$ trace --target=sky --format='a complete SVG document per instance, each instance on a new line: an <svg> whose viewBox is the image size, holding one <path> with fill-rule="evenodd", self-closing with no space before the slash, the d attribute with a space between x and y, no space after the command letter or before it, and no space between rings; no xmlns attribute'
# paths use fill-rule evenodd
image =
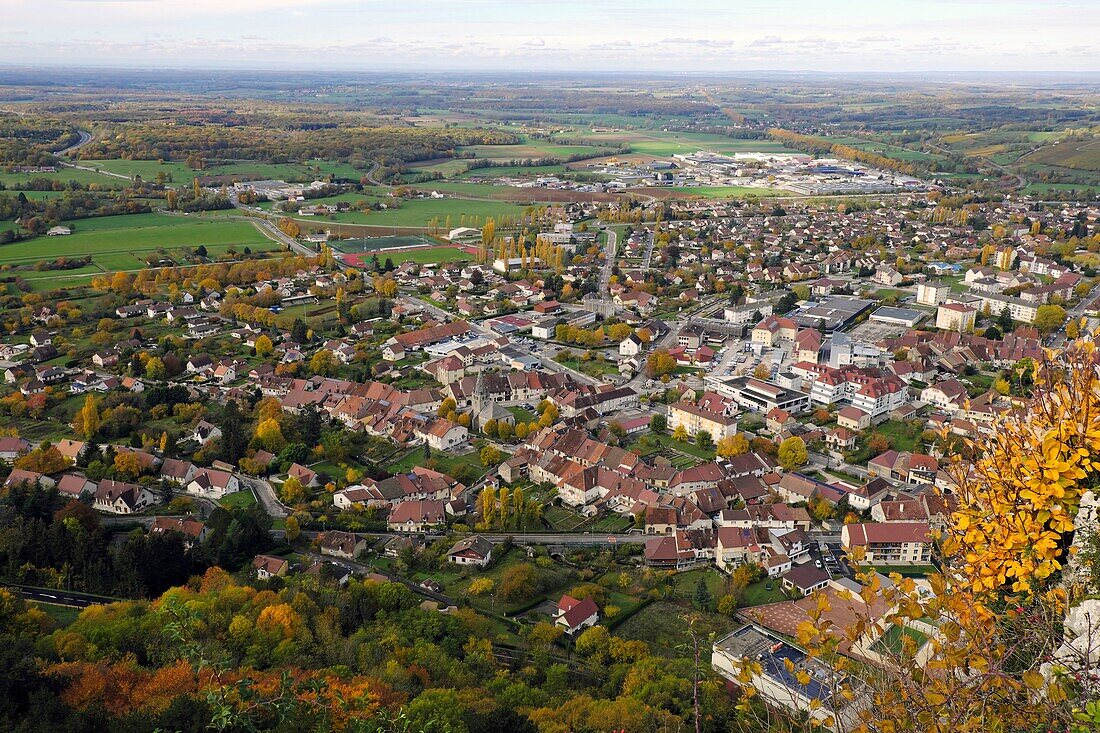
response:
<svg viewBox="0 0 1100 733"><path fill-rule="evenodd" d="M1100 72L1100 0L920 0L377 0L0 0L0 16L7 27L0 35L0 63L41 66L206 67L210 68L486 71L683 72L732 73L759 70L839 72L1014 71Z"/></svg>

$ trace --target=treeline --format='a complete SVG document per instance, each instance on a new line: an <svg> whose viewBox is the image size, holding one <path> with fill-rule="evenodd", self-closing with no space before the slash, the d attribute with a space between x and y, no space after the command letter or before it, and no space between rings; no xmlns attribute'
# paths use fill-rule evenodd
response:
<svg viewBox="0 0 1100 733"><path fill-rule="evenodd" d="M834 144L825 139L777 128L769 128L768 133L771 138L791 147L819 156L827 155L859 161L871 166L891 170L909 175L916 175L918 168L912 163L899 160L875 153L861 150L848 145Z"/></svg>
<svg viewBox="0 0 1100 733"><path fill-rule="evenodd" d="M208 537L188 550L179 534L146 535L139 528L122 543L111 542L111 533L101 525L99 516L86 502L60 499L56 490L22 484L9 488L0 500L0 571L8 581L43 587L60 587L88 593L120 597L151 598L214 565L238 569L256 554L272 547L270 518L259 509L215 509L207 519Z"/></svg>
<svg viewBox="0 0 1100 733"><path fill-rule="evenodd" d="M208 730L239 731L394 733L401 731L465 733L561 733L565 731L682 731L763 733L764 705L738 702L706 663L696 670L691 659L655 656L644 642L617 637L601 626L585 630L572 642L553 623L539 622L524 630L521 648L501 642L500 621L465 606L446 614L420 607L422 599L401 583L353 579L343 586L323 577L276 578L251 587L215 568L162 595L155 603L128 601L86 610L69 627L55 631L46 617L0 589L5 624L0 627L0 683L5 691L0 720L12 733L122 731L141 733L164 730L195 733ZM526 562L506 571L500 586L538 594L536 567ZM574 588L578 595L603 597L604 588L588 584Z"/></svg>
<svg viewBox="0 0 1100 733"><path fill-rule="evenodd" d="M0 113L0 165L49 165L55 160L53 151L62 149L79 141L79 133L69 124L58 120L41 117Z"/></svg>
<svg viewBox="0 0 1100 733"><path fill-rule="evenodd" d="M373 159L385 165L448 156L459 146L513 144L519 140L511 133L495 130L458 128L443 129L387 126L330 128L289 131L257 126L172 126L152 124L121 125L114 134L81 149L81 157L88 159L117 158L186 161L196 169L225 159L282 163L318 159L345 161L366 168Z"/></svg>
<svg viewBox="0 0 1100 733"><path fill-rule="evenodd" d="M123 196L106 195L80 191L67 191L62 197L42 200L31 199L21 192L17 195L0 194L0 220L20 220L28 231L39 234L59 222L94 217L127 214L148 213L152 210L148 203Z"/></svg>

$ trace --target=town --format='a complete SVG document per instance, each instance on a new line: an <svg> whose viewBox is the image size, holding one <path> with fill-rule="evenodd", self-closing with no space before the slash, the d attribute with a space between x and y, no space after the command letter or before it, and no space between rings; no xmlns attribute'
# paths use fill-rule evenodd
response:
<svg viewBox="0 0 1100 733"><path fill-rule="evenodd" d="M1023 675L1013 709L1068 700L1060 678L1095 674L1100 648L1083 648L1098 585L1095 495L1089 487L1095 394L1092 341L1100 326L1100 205L1086 196L1037 192L1005 173L996 190L902 161L801 151L799 134L734 123L736 147L712 150L698 131L661 128L631 134L671 146L651 155L579 144L559 128L462 130L459 145L486 157L456 182L377 161L182 163L107 156L112 141L100 132L65 133L67 147L6 167L0 210L13 224L0 299L0 600L20 639L15 656L60 692L67 714L150 720L158 729L205 730L207 715L243 713L218 674L276 706L285 700L326 730L356 719L386 730L687 730L771 730L772 717L823 730L920 730L875 724L899 678L931 677L919 694L964 700L985 659L939 681L944 651L964 635L974 656L996 607L1006 627L1048 614L1059 629L995 673ZM973 527L1007 531L1031 518L1037 527L1008 561ZM563 148L561 163L515 162L492 147ZM595 123L567 130L612 145L627 128ZM90 209L108 175L119 179L110 208ZM31 183L49 175L80 177L62 194ZM100 678L134 680L134 693L97 686ZM1041 602L1028 594L1035 579L1054 578ZM169 693L164 670L177 670L181 698ZM472 159L425 153L429 166ZM1043 485L1063 492L1042 506Z"/></svg>

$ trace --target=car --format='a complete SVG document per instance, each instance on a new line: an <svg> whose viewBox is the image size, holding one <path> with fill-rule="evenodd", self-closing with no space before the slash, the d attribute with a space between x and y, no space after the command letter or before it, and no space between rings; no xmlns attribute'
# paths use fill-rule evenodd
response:
<svg viewBox="0 0 1100 733"><path fill-rule="evenodd" d="M771 582L767 582L765 588L768 592L773 590L773 585Z"/></svg>
<svg viewBox="0 0 1100 733"><path fill-rule="evenodd" d="M822 568L822 562L819 560L815 560L815 564L818 569Z"/></svg>

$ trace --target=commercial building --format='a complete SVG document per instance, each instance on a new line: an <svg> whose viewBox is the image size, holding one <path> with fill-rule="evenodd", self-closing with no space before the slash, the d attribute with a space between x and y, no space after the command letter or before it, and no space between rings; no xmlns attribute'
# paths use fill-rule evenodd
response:
<svg viewBox="0 0 1100 733"><path fill-rule="evenodd" d="M847 695L842 694L844 689L854 687L855 681L778 637L753 624L749 624L716 641L713 646L711 662L714 669L726 679L737 684L743 684L741 674L750 662L758 666L759 671L751 671L749 682L762 699L774 706L803 714L834 731L849 731L857 725L859 712L869 704L865 692ZM806 685L799 681L799 676L808 677Z"/></svg>
<svg viewBox="0 0 1100 733"><path fill-rule="evenodd" d="M705 379L706 386L724 397L728 397L744 408L764 415L777 408L792 414L800 414L807 411L810 405L809 395L791 390L751 377L736 377L723 379L709 376Z"/></svg>

